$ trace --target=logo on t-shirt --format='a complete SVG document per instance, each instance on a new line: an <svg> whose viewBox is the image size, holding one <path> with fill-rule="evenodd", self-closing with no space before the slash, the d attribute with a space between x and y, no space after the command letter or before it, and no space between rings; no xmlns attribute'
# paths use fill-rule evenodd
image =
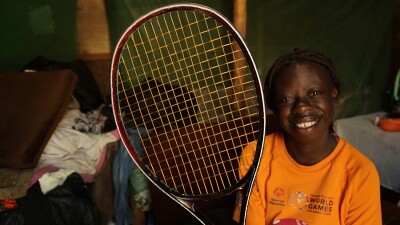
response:
<svg viewBox="0 0 400 225"><path fill-rule="evenodd" d="M334 209L335 201L333 197L328 196L320 194L308 194L302 191L297 191L293 193L286 193L283 188L277 187L270 195L268 202L269 204L282 207L290 206L297 210L302 210L311 213L325 215L331 215Z"/></svg>
<svg viewBox="0 0 400 225"><path fill-rule="evenodd" d="M285 206L284 195L285 194L283 189L278 187L279 188L275 188L275 190L274 190L272 198L269 201L269 203L274 205L281 206Z"/></svg>
<svg viewBox="0 0 400 225"><path fill-rule="evenodd" d="M306 193L302 192L295 192L290 196L289 201L290 205L296 209L301 210L305 210L308 212L321 214L326 215L331 215L333 209L334 201L333 197L328 197L323 195L317 194L311 194L309 197Z"/></svg>
<svg viewBox="0 0 400 225"><path fill-rule="evenodd" d="M327 215L329 215L332 213L334 204L334 200L333 197L330 197L318 194L312 194L310 198L310 203L308 207L308 211L315 213Z"/></svg>
<svg viewBox="0 0 400 225"><path fill-rule="evenodd" d="M301 210L305 208L309 204L309 200L307 194L303 192L294 192L291 196L289 200L289 203L296 209Z"/></svg>
<svg viewBox="0 0 400 225"><path fill-rule="evenodd" d="M274 191L274 195L278 198L280 198L284 196L284 190L281 188L276 188Z"/></svg>

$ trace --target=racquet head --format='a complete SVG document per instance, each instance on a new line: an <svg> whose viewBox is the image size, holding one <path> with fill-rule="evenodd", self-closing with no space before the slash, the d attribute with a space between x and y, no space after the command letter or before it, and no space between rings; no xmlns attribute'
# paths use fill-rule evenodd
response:
<svg viewBox="0 0 400 225"><path fill-rule="evenodd" d="M212 198L231 193L247 183L253 182L262 150L265 132L265 108L261 85L256 67L244 40L228 20L217 12L207 7L194 4L178 4L159 8L139 18L127 29L120 39L113 55L111 71L112 105L118 130L125 147L136 164L155 185L175 200L194 200ZM253 163L244 177L238 178L239 161L242 149L250 142L258 139L257 149L253 153Z"/></svg>

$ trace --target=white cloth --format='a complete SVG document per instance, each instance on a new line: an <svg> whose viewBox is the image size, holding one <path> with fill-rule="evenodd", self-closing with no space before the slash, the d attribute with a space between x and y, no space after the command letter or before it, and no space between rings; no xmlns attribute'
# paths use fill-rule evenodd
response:
<svg viewBox="0 0 400 225"><path fill-rule="evenodd" d="M39 179L39 183L43 194L45 194L50 191L54 189L56 187L63 184L69 175L73 173L75 171L69 170L61 169L57 171L56 172L46 173L40 178Z"/></svg>
<svg viewBox="0 0 400 225"><path fill-rule="evenodd" d="M72 109L67 111L63 118L60 122L46 146L42 154L37 167L35 168L41 168L47 166L53 166L74 171L81 174L95 174L97 165L100 159L101 153L105 145L108 143L116 141L117 139L111 132L102 134L84 133L73 129L76 119L85 116L77 109Z"/></svg>
<svg viewBox="0 0 400 225"><path fill-rule="evenodd" d="M337 120L335 123L335 130L337 134L345 139L373 161L379 173L381 185L395 191L400 192L400 132L388 132L381 129L375 125L375 120L377 116L384 117L386 113L382 112L375 113Z"/></svg>

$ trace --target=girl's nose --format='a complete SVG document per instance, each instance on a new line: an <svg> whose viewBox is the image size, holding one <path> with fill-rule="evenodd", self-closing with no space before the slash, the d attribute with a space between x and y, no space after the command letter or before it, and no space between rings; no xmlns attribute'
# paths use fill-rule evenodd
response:
<svg viewBox="0 0 400 225"><path fill-rule="evenodd" d="M312 105L308 98L304 97L302 98L296 98L296 99L292 107L292 113L300 113L305 111L308 110L312 109Z"/></svg>

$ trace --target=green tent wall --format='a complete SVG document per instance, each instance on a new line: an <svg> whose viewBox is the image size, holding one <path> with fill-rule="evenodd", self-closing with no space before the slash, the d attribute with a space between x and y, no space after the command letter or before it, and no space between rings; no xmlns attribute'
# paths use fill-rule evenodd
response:
<svg viewBox="0 0 400 225"><path fill-rule="evenodd" d="M247 30L246 41L254 58L262 80L264 80L266 73L273 62L278 56L295 48L311 48L319 50L331 57L335 64L341 77L342 87L341 105L336 113L338 118L373 112L381 110L381 102L386 86L390 71L391 40L392 22L395 0L331 0L327 1L313 0L247 0ZM19 0L0 3L0 11L1 15L0 26L1 33L0 70L19 70L32 59L39 55L56 60L74 60L77 56L76 19L76 1L33 0ZM111 46L115 46L119 38L124 31L134 20L151 10L167 4L189 2L180 0L104 0L109 24ZM192 2L210 6L225 15L228 19L232 19L233 1L227 0L193 0Z"/></svg>

